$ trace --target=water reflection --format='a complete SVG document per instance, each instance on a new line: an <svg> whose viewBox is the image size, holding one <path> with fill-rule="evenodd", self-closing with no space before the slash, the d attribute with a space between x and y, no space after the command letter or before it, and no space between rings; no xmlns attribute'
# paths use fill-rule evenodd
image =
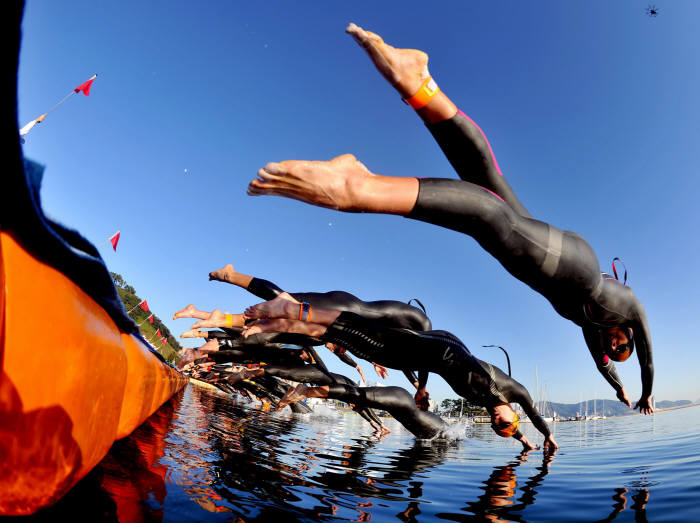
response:
<svg viewBox="0 0 700 523"><path fill-rule="evenodd" d="M535 502L537 490L549 472L551 464L555 458L555 454L547 453L542 454L542 462L540 466L536 467L537 473L525 480L521 490L521 496L514 500L518 484L516 472L517 468L529 461L532 451L524 451L513 460L504 466L495 467L483 486L484 494L475 501L468 502L463 510L477 516L481 519L499 522L506 520L521 521L520 515L516 514ZM439 518L455 521L472 521L475 517L462 514L440 513ZM535 453L533 457L540 457L540 453Z"/></svg>
<svg viewBox="0 0 700 523"><path fill-rule="evenodd" d="M56 506L35 517L22 521L75 519L75 513L90 521L186 521L217 520L243 522L270 520L422 521L439 519L455 521L537 521L549 519L611 521L619 516L646 522L652 495L657 508L665 504L676 519L692 519L694 495L700 490L696 478L698 438L686 435L700 433L688 424L687 412L677 416L678 425L657 422L659 439L650 441L646 420L608 421L587 426L570 424L557 428L562 450L554 456L537 451L521 452L492 435L488 427L469 426L466 439L420 442L394 426L388 438L361 437L365 424L358 416L337 414L296 416L258 411L246 402L190 387L124 440L117 442L103 462ZM634 434L645 434L645 439L632 440Z"/></svg>
<svg viewBox="0 0 700 523"><path fill-rule="evenodd" d="M649 491L645 489L640 489L630 496L634 502L631 506L635 513L635 522L647 522L646 511L646 506L649 500ZM627 508L628 500L626 496L630 491L626 488L618 488L612 497L613 501L613 509L609 516L599 521L604 522L612 521L623 511Z"/></svg>

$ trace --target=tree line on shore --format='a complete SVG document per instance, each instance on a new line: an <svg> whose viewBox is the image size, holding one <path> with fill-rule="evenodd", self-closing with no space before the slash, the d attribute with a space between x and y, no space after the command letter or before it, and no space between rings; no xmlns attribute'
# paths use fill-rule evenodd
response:
<svg viewBox="0 0 700 523"><path fill-rule="evenodd" d="M143 310L139 305L144 301L136 294L136 290L126 282L122 275L113 272L109 272L117 289L120 298L126 310L131 311L129 315L139 326L142 336L150 341L154 338L154 334L159 331L162 338L165 338L167 343L163 344L159 339L155 339L152 343L168 362L172 363L179 359L178 352L182 347L166 326L162 322L154 312ZM153 319L152 323L147 319L153 314Z"/></svg>

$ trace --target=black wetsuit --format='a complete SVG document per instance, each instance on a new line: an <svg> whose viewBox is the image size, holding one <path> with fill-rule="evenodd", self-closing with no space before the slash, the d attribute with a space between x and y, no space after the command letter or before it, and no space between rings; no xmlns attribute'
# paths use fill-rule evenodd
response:
<svg viewBox="0 0 700 523"><path fill-rule="evenodd" d="M301 357L302 349L285 348L279 344L266 344L268 345L252 346L244 345L239 347L222 349L209 355L216 363L227 362L233 362L243 364L252 364L265 363L265 374L269 376L325 385L335 382L356 385L352 380L341 375L329 372L316 352L308 347L304 349L310 354L311 360L307 362ZM234 347L238 337L233 337L228 333L220 331L209 331L208 338L217 338L220 347ZM374 422L381 426L382 422L372 410L366 407L357 409L358 414L370 423ZM358 364L344 353L340 359L354 367ZM250 380L255 382L257 378Z"/></svg>
<svg viewBox="0 0 700 523"><path fill-rule="evenodd" d="M389 328L350 312L343 312L320 338L324 341L339 344L357 356L393 368L404 365L414 368L418 367L440 375L452 388L455 392L475 404L488 408L501 404L514 402L519 404L539 431L546 437L551 433L537 411L527 390L523 386L496 367L474 357L463 343L454 335L446 331L430 331L420 332L408 329Z"/></svg>
<svg viewBox="0 0 700 523"><path fill-rule="evenodd" d="M330 384L328 397L361 406L386 410L409 431L419 438L426 439L435 437L443 433L446 426L445 422L436 414L420 410L416 405L413 397L405 390L400 387L393 386L381 387L359 387L340 383Z"/></svg>
<svg viewBox="0 0 700 523"><path fill-rule="evenodd" d="M357 384L352 380L342 375L334 373L326 374L316 367L311 365L284 366L278 365L265 365L264 370L266 375L287 379L302 383L310 383L318 385L331 385L336 384L353 387L357 387ZM366 405L362 404L356 404L356 412L367 421L371 424L373 422L380 426L384 425L374 411ZM349 400L348 403L354 403Z"/></svg>
<svg viewBox="0 0 700 523"><path fill-rule="evenodd" d="M402 302L391 300L372 301L366 302L345 291L333 291L322 293L314 292L288 293L298 301L308 303L313 307L329 310L349 311L392 327L403 327L418 330L429 330L431 326L430 320L420 309ZM247 288L249 292L262 299L268 301L275 298L284 291L275 284L269 281L257 278L253 278Z"/></svg>
<svg viewBox="0 0 700 523"><path fill-rule="evenodd" d="M476 124L460 112L451 119L428 125L429 129L462 180L438 179L419 179L419 192L415 206L407 217L441 226L472 236L483 248L497 259L508 272L547 298L558 313L581 327L586 342L600 372L617 392L623 387L613 365L605 353L606 340L601 337L602 327L620 326L632 328L642 375L642 397L648 397L652 392L653 372L651 340L644 309L628 286L601 273L597 257L588 243L577 233L558 229L546 223L533 219L517 198L500 171L487 140Z"/></svg>
<svg viewBox="0 0 700 523"><path fill-rule="evenodd" d="M426 331L431 329L431 321L423 311L411 305L402 302L391 300L383 300L366 302L345 291L333 291L324 293L312 292L288 293L298 301L309 303L312 307L316 307L321 309L352 312L375 321L388 327L407 328L420 331ZM270 281L258 278L253 278L246 289L256 296L264 300L272 300L284 291L278 286ZM419 382L422 387L427 379L427 375L418 368L412 369L401 367L394 367L403 371L408 380L412 383ZM274 337L264 338L271 340L289 340L291 344L299 341L295 334L281 333ZM420 379L416 377L412 370L419 370ZM346 361L347 365L356 366L350 363ZM342 359L341 355L337 356Z"/></svg>

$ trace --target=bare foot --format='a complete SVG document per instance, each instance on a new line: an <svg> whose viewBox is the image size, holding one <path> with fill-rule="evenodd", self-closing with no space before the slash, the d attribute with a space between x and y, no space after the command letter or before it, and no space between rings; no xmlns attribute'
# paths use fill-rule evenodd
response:
<svg viewBox="0 0 700 523"><path fill-rule="evenodd" d="M381 437L383 437L387 435L392 432L389 429L382 425L381 430Z"/></svg>
<svg viewBox="0 0 700 523"><path fill-rule="evenodd" d="M327 161L286 161L279 163L269 163L258 171L258 177L249 184L248 195L275 195L288 197L319 206L349 212L359 212L364 210L359 193L365 180L374 175L351 154L346 154Z"/></svg>
<svg viewBox="0 0 700 523"><path fill-rule="evenodd" d="M192 303L185 308L177 312L173 315L173 319L186 318L206 319L209 315L209 313L205 311L200 311L195 308Z"/></svg>
<svg viewBox="0 0 700 523"><path fill-rule="evenodd" d="M208 333L206 332L208 331L204 331L197 329L193 329L183 332L180 336L180 338L207 338Z"/></svg>
<svg viewBox="0 0 700 523"><path fill-rule="evenodd" d="M308 388L304 384L300 384L293 388L290 388L283 398L279 402L277 406L277 410L279 411L289 404L294 403L306 398L305 394Z"/></svg>
<svg viewBox="0 0 700 523"><path fill-rule="evenodd" d="M244 313L245 319L273 319L278 318L297 319L299 311L299 302L286 292L283 292L272 300L260 303L247 308Z"/></svg>
<svg viewBox="0 0 700 523"><path fill-rule="evenodd" d="M346 30L367 53L377 69L384 77L404 98L408 98L417 92L423 83L430 75L428 68L428 55L422 51L413 49L399 49L386 44L380 36L372 32L364 30L351 22Z"/></svg>
<svg viewBox="0 0 700 523"><path fill-rule="evenodd" d="M228 264L218 270L216 270L209 273L209 281L214 280L232 284L245 288L247 288L253 278L253 277L235 271L233 264Z"/></svg>
<svg viewBox="0 0 700 523"><path fill-rule="evenodd" d="M192 330L200 328L210 328L233 327L244 327L244 320L243 315L237 314L224 314L220 309L216 309L210 313L207 318L193 324L190 328Z"/></svg>

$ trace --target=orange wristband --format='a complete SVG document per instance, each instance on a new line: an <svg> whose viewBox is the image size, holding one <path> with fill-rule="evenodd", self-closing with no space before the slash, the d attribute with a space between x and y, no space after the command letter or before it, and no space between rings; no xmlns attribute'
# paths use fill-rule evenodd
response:
<svg viewBox="0 0 700 523"><path fill-rule="evenodd" d="M427 105L440 90L433 78L429 77L421 86L417 92L409 98L403 100L415 110L421 109Z"/></svg>
<svg viewBox="0 0 700 523"><path fill-rule="evenodd" d="M225 314L225 327L232 327L233 325L233 315L231 314Z"/></svg>

